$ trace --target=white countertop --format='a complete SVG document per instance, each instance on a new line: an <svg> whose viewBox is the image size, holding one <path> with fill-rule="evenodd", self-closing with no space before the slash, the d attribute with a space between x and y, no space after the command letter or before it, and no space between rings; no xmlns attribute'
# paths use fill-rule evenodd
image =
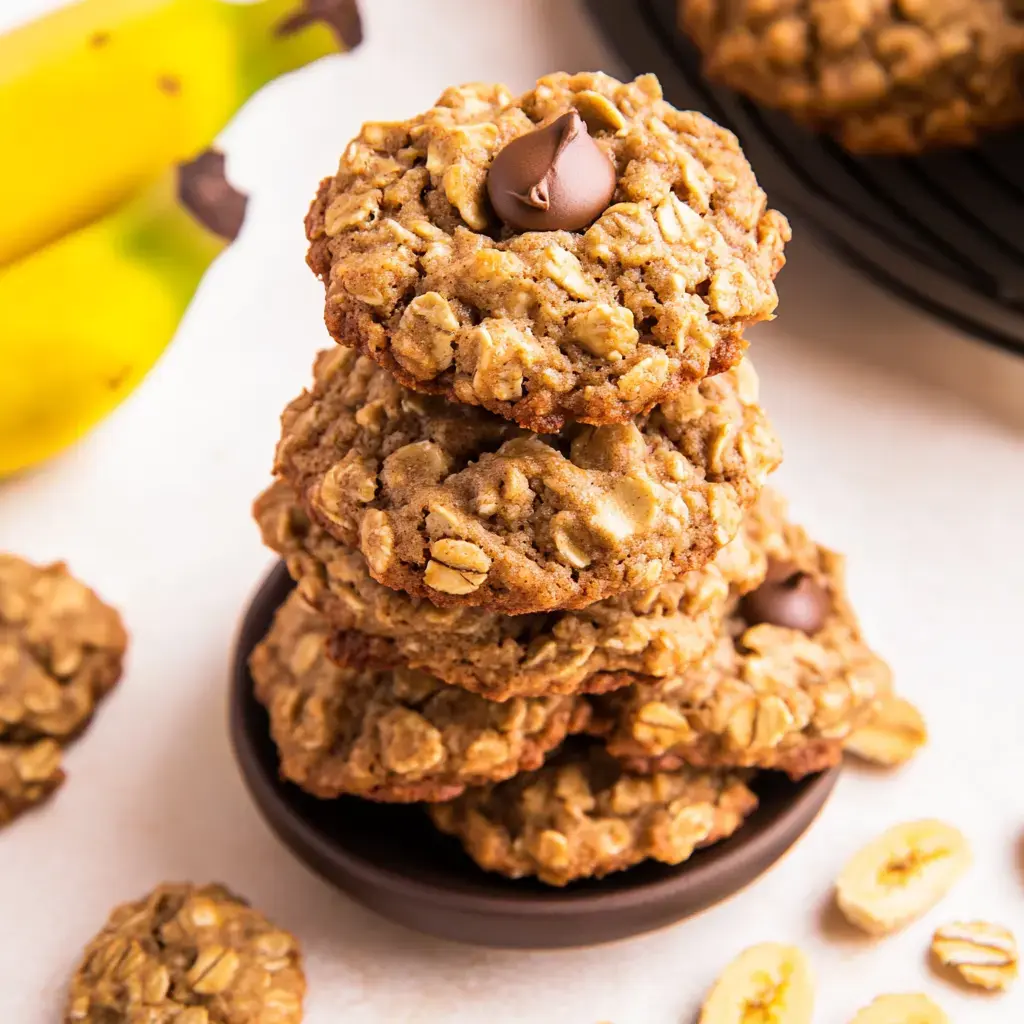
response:
<svg viewBox="0 0 1024 1024"><path fill-rule="evenodd" d="M754 350L766 404L786 445L787 462L777 477L800 519L849 556L853 596L872 642L894 665L898 685L927 713L934 740L915 762L893 776L849 769L816 828L778 867L744 894L690 922L638 939L583 951L529 954L481 950L435 941L388 924L336 893L294 860L260 821L234 768L225 728L225 681L238 618L256 582L272 562L249 518L249 503L267 480L280 409L307 381L312 355L325 344L319 286L305 267L301 220L315 187L364 118L399 118L423 108L454 80L499 79L520 90L545 71L618 68L574 0L363 0L368 42L354 55L330 59L268 89L247 107L223 138L233 179L252 194L248 221L238 244L213 267L172 348L137 393L79 447L39 471L0 486L0 546L40 561L65 557L76 572L122 609L133 637L126 677L67 760L69 781L54 801L0 833L0 1022L46 1024L59 1019L64 986L82 948L115 905L166 879L227 881L301 938L308 958L308 1024L450 1021L689 1024L718 970L744 946L767 939L799 943L810 954L818 979L818 1021L843 1024L877 993L927 990L959 1024L1020 1021L1024 988L998 999L965 993L932 976L925 960L931 930L945 919L983 917L1012 926L1024 942L1024 625L1024 362L965 339L880 293L800 234L780 282L780 320L757 330ZM881 945L855 935L828 913L831 881L850 852L897 820L935 815L961 826L975 845L976 866L937 911ZM0 23L53 7L52 0L4 0Z"/></svg>

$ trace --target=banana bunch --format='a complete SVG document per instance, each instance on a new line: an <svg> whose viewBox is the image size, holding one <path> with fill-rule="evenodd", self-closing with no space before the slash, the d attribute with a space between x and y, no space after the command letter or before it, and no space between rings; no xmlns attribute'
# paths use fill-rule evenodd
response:
<svg viewBox="0 0 1024 1024"><path fill-rule="evenodd" d="M169 342L207 267L240 228L244 200L223 181L223 159L201 155L247 98L273 78L360 42L360 24L354 0L265 0L244 4L212 0L82 0L0 38L0 137L9 143L0 166L0 477L36 463L77 439L131 391ZM219 198L222 209L211 210L210 197Z"/></svg>
<svg viewBox="0 0 1024 1024"><path fill-rule="evenodd" d="M245 197L233 190L223 177L223 157L211 151L193 163L167 172L157 182L109 216L64 237L30 257L0 268L0 478L42 461L78 439L132 391L168 345L208 266L235 236L244 218Z"/></svg>
<svg viewBox="0 0 1024 1024"><path fill-rule="evenodd" d="M261 0L243 5L217 0L82 0L0 38L0 135L8 144L0 171L0 266L33 252L49 242L109 212L176 163L189 161L205 150L247 98L272 79L359 42L359 23L353 0Z"/></svg>

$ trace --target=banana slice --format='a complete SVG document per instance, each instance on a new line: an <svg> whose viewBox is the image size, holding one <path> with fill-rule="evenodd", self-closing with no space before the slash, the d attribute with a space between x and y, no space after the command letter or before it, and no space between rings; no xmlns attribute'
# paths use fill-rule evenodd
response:
<svg viewBox="0 0 1024 1024"><path fill-rule="evenodd" d="M942 1009L928 997L922 994L892 994L877 997L872 1003L858 1012L849 1024L950 1024L949 1018Z"/></svg>
<svg viewBox="0 0 1024 1024"><path fill-rule="evenodd" d="M882 700L875 717L869 724L853 732L845 741L845 750L869 762L889 767L904 764L928 741L927 727L922 716L916 707L904 698L889 696Z"/></svg>
<svg viewBox="0 0 1024 1024"><path fill-rule="evenodd" d="M811 1024L814 1000L814 983L808 960L800 948L773 943L765 943L747 949L728 965L717 980L702 1009L699 1024Z"/></svg>
<svg viewBox="0 0 1024 1024"><path fill-rule="evenodd" d="M966 838L954 827L937 820L923 820L895 826L864 847L850 859L837 880L836 895L838 906L850 922L871 934L882 935L896 931L934 907L971 865L971 853Z"/></svg>
<svg viewBox="0 0 1024 1024"><path fill-rule="evenodd" d="M1018 976L1018 951L1014 936L1008 929L982 921L953 922L938 928L934 934L931 949L942 965L955 969L967 983L991 990L1005 990Z"/></svg>

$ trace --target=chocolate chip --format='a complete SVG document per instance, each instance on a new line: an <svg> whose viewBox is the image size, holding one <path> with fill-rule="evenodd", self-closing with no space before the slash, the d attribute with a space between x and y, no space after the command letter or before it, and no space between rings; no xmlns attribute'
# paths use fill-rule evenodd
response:
<svg viewBox="0 0 1024 1024"><path fill-rule="evenodd" d="M576 110L571 110L550 123L516 139L503 148L493 161L487 180L488 193L495 212L510 227L517 231L579 230L593 221L608 205L615 188L616 172L614 165L589 134L585 123Z"/></svg>
<svg viewBox="0 0 1024 1024"><path fill-rule="evenodd" d="M767 624L799 630L812 635L822 628L830 610L831 603L828 591L810 575L787 563L770 560L765 581L759 588L746 596L741 603L739 612L748 625Z"/></svg>
<svg viewBox="0 0 1024 1024"><path fill-rule="evenodd" d="M210 148L191 162L180 166L178 170L178 198L182 205L202 224L210 231L229 241L234 241L243 225L248 197L232 187L225 174L225 159L223 154Z"/></svg>

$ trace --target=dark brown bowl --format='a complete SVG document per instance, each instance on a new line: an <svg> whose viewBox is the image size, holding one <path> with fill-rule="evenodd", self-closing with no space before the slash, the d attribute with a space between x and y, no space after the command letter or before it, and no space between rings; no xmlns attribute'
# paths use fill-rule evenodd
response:
<svg viewBox="0 0 1024 1024"><path fill-rule="evenodd" d="M249 791L270 827L302 861L352 898L393 921L441 938L493 947L538 949L589 946L652 930L691 916L745 887L768 869L809 827L832 792L839 769L795 783L776 773L762 773L755 782L760 808L733 838L697 853L677 868L650 862L597 881L580 882L554 889L532 880L515 881L479 870L455 840L437 833L419 805L377 804L351 797L320 801L279 778L277 752L269 735L267 714L254 697L247 659L293 584L282 564L266 578L247 611L237 643L230 697L230 730L236 758Z"/></svg>

